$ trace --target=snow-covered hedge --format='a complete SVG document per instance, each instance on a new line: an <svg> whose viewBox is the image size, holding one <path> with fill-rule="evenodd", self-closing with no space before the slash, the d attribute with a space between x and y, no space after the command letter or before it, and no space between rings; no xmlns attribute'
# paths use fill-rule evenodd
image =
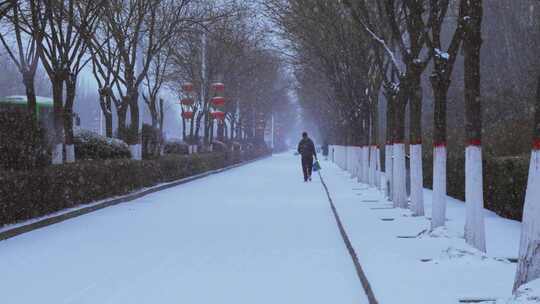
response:
<svg viewBox="0 0 540 304"><path fill-rule="evenodd" d="M512 219L521 220L526 187L529 162L529 155L513 157L486 157L484 160L484 185L485 207L504 217ZM465 161L464 157L457 157L454 155L449 155L447 162L447 191L448 195L463 200L465 199ZM431 188L432 183L432 165L433 161L429 156L423 159L424 173L424 187Z"/></svg>
<svg viewBox="0 0 540 304"><path fill-rule="evenodd" d="M164 149L164 153L167 154L174 154L187 155L188 153L189 148L188 144L179 140L175 141L167 141L165 144Z"/></svg>
<svg viewBox="0 0 540 304"><path fill-rule="evenodd" d="M102 160L109 159L130 158L130 153L128 145L120 139L108 138L87 130L79 129L75 131L74 143L75 145L75 154L77 160Z"/></svg>
<svg viewBox="0 0 540 304"><path fill-rule="evenodd" d="M122 159L99 161L82 161L74 163L47 167L43 169L25 172L0 172L0 227L7 224L42 216L82 204L129 193L142 188L187 177L207 171L224 167L238 162L253 159L263 155L267 152L262 150L245 153L224 153L196 154L188 156L170 155L153 160L138 161L127 159Z"/></svg>

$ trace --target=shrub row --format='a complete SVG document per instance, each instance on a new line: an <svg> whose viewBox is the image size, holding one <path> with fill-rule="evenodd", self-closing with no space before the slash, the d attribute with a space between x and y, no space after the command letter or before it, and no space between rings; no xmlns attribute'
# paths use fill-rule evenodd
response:
<svg viewBox="0 0 540 304"><path fill-rule="evenodd" d="M223 153L197 154L188 156L176 155L169 155L158 159L138 161L127 159L122 159L99 161L84 161L68 164L46 167L39 170L11 172L0 172L0 227L7 224L39 217L81 204L126 194L142 188L191 176L248 160L264 155L267 151L253 151L238 153Z"/></svg>
<svg viewBox="0 0 540 304"><path fill-rule="evenodd" d="M25 110L14 111L10 111L0 108L0 170L28 170L46 166L50 160L45 129L41 124L37 123L29 116Z"/></svg>
<svg viewBox="0 0 540 304"><path fill-rule="evenodd" d="M118 139L104 137L96 133L86 130L79 129L75 131L74 141L76 160L104 160L109 159L130 158L131 156L128 145L124 142Z"/></svg>
<svg viewBox="0 0 540 304"><path fill-rule="evenodd" d="M486 208L495 212L503 217L517 220L521 220L523 211L523 206L528 175L529 157L524 155L516 157L485 157L483 177L484 185L484 203ZM465 200L465 157L449 156L447 163L447 195L457 198L461 200ZM424 185L428 188L432 188L432 165L433 161L430 155L423 159L424 173Z"/></svg>

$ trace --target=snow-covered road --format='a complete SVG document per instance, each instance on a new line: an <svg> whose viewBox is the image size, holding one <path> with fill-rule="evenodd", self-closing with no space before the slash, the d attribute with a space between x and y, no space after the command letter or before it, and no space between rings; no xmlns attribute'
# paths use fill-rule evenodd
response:
<svg viewBox="0 0 540 304"><path fill-rule="evenodd" d="M20 304L46 303L133 304L137 303L236 304L337 303L368 303L332 216L326 196L318 179L310 184L303 183L299 167L299 159L289 154L283 154L200 180L147 196L132 202L105 209L74 219L0 242L0 291L1 303Z"/></svg>

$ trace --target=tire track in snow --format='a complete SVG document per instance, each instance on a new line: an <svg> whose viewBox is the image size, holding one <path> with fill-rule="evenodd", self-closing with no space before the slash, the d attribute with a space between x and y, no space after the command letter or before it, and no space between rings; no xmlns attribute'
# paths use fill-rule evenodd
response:
<svg viewBox="0 0 540 304"><path fill-rule="evenodd" d="M379 304L375 296L368 279L360 263L357 255L352 245L349 237L342 223L341 219L333 201L328 188L319 170L318 173L322 184L324 188L327 195L330 206L335 219L342 238L350 255L352 260L355 267L356 272L359 279L370 304Z"/></svg>

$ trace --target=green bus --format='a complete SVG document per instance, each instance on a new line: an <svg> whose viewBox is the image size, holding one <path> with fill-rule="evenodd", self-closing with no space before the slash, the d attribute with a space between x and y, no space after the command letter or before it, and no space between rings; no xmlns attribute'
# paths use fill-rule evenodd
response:
<svg viewBox="0 0 540 304"><path fill-rule="evenodd" d="M20 95L15 95L13 96L0 97L0 111L16 111L25 110L27 106L28 101L26 96ZM47 120L52 117L53 109L53 99L46 97L36 96L37 102L37 115L40 120Z"/></svg>

